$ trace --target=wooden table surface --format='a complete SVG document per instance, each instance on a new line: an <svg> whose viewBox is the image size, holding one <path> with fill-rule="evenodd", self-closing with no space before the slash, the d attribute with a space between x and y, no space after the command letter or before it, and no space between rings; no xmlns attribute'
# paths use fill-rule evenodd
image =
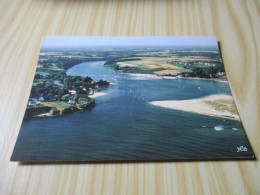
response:
<svg viewBox="0 0 260 195"><path fill-rule="evenodd" d="M232 161L145 163L89 164L45 164L23 165L9 161L21 125L37 62L41 41L43 35L89 36L94 35L103 36L216 36L220 42L224 61L234 97L247 134L258 159L260 154L260 69L260 1L247 0L174 0L170 1L140 0L107 1L101 0L16 0L7 1L0 0L0 102L1 106L0 113L0 194L150 194L260 194L260 161Z"/></svg>

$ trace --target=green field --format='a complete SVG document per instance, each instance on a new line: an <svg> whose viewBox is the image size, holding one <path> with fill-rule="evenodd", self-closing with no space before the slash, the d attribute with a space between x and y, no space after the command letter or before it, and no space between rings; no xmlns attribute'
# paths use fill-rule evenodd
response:
<svg viewBox="0 0 260 195"><path fill-rule="evenodd" d="M120 59L117 61L118 69L124 72L139 73L149 73L159 75L167 75L177 73L187 73L192 72L191 70L187 69L182 66L176 65L174 65L170 63L169 62L171 58L161 57L142 57L138 60L125 61L124 59L120 60Z"/></svg>
<svg viewBox="0 0 260 195"><path fill-rule="evenodd" d="M62 101L55 101L53 102L45 102L40 104L51 107L54 107L60 110L67 109L65 108L70 108L71 106L72 105Z"/></svg>
<svg viewBox="0 0 260 195"><path fill-rule="evenodd" d="M47 72L43 71L36 71L36 74L43 75L41 76L46 76L50 75L50 73L46 71Z"/></svg>

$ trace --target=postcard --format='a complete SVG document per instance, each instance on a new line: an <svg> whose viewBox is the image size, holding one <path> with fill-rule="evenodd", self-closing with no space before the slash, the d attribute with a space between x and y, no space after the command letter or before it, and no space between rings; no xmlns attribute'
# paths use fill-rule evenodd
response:
<svg viewBox="0 0 260 195"><path fill-rule="evenodd" d="M23 121L12 156L10 161L32 162L80 161L95 162L128 161L204 160L229 159L254 159L255 157L238 114L231 92L222 60L216 37L65 37L45 36L43 39L36 70Z"/></svg>

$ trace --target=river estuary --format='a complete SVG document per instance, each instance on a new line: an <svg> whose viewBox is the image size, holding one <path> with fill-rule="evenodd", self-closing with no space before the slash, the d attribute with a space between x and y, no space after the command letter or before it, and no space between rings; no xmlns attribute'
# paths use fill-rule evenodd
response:
<svg viewBox="0 0 260 195"><path fill-rule="evenodd" d="M83 160L89 161L108 160L147 160L170 159L212 159L220 158L227 159L241 157L247 158L253 155L252 151L242 126L238 121L162 108L150 105L149 101L174 100L181 100L198 98L213 94L231 94L228 83L202 80L167 79L137 76L117 72L105 66L103 61L81 63L72 67L66 71L68 75L90 76L95 80L103 79L116 84L102 91L107 95L96 98L96 105L92 110L74 113L58 117L23 121L12 159L22 161L59 161L68 160L72 161ZM240 146L246 147L247 151L237 151ZM216 131L216 126L222 126L221 131Z"/></svg>

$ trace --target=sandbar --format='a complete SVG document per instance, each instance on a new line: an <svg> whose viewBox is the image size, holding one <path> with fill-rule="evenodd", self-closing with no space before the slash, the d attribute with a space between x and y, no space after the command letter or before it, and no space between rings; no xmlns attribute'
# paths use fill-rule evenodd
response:
<svg viewBox="0 0 260 195"><path fill-rule="evenodd" d="M171 109L184 111L189 112L198 113L200 114L213 116L218 117L227 118L235 120L240 120L239 116L228 111L227 110L223 111L214 109L212 106L204 102L207 101L213 102L217 102L220 100L233 100L233 97L229 95L222 94L218 94L216 95L212 95L197 99L181 100L172 100L160 101L156 101L148 102L152 105ZM226 105L229 106L235 106L233 105Z"/></svg>

